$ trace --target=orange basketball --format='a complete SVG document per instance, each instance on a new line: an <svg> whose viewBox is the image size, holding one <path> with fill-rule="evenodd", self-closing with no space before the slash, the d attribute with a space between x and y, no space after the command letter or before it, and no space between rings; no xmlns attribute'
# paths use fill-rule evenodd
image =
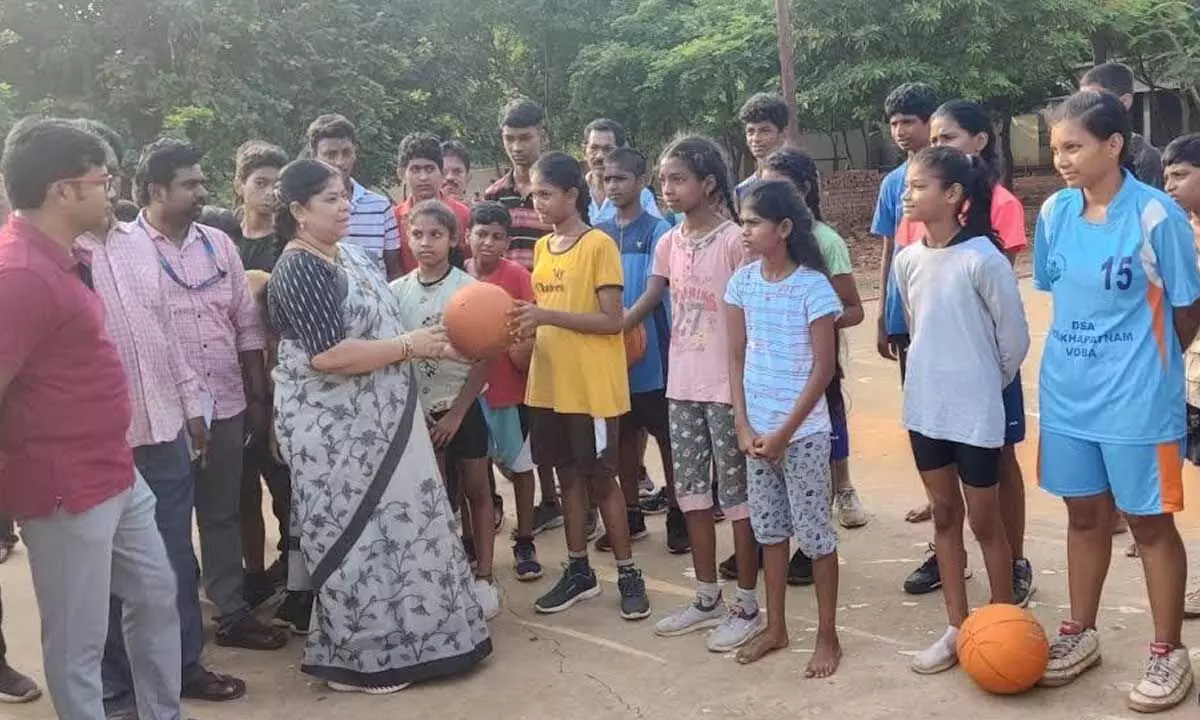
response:
<svg viewBox="0 0 1200 720"><path fill-rule="evenodd" d="M1032 688L1043 675L1049 658L1049 643L1042 627L1031 613L1014 605L994 604L979 609L963 623L957 638L957 653L960 665L981 688L995 694L1017 694Z"/></svg>
<svg viewBox="0 0 1200 720"><path fill-rule="evenodd" d="M533 349L533 337L528 339L510 344L508 348L508 355L510 359L517 368L523 372L528 371L531 361Z"/></svg>
<svg viewBox="0 0 1200 720"><path fill-rule="evenodd" d="M508 313L513 306L513 300L503 288L486 282L474 282L458 290L450 299L443 311L443 321L449 341L458 352L464 356L477 359L490 357L504 350L509 342Z"/></svg>
<svg viewBox="0 0 1200 720"><path fill-rule="evenodd" d="M647 336L643 324L639 324L624 332L624 339L627 361L627 367L631 367L643 358L645 354L647 343Z"/></svg>

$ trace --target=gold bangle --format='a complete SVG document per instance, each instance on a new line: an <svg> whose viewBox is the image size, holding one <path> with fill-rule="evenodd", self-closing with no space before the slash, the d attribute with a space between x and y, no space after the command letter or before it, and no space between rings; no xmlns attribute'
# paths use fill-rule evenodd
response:
<svg viewBox="0 0 1200 720"><path fill-rule="evenodd" d="M398 338L402 352L401 362L409 360L413 357L414 349L412 340L408 333L406 333Z"/></svg>

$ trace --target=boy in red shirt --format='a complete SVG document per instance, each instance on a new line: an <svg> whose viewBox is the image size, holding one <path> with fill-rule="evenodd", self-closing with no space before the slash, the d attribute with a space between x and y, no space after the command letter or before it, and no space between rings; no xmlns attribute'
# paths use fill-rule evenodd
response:
<svg viewBox="0 0 1200 720"><path fill-rule="evenodd" d="M530 347L515 346L492 362L483 403L490 430L492 458L513 482L517 508L517 526L513 551L517 579L529 582L541 577L543 570L537 559L533 538L535 530L534 465L531 456L526 408L523 404ZM534 297L530 272L521 265L504 257L509 248L510 213L500 203L484 202L471 209L467 233L472 256L466 263L466 270L476 278L502 287L516 300L534 302Z"/></svg>

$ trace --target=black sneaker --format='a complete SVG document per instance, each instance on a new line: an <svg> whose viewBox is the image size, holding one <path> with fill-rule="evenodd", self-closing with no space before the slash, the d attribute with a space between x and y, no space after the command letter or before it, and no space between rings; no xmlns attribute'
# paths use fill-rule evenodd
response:
<svg viewBox="0 0 1200 720"><path fill-rule="evenodd" d="M266 572L245 572L243 580L243 600L253 609L257 609L275 597L277 591Z"/></svg>
<svg viewBox="0 0 1200 720"><path fill-rule="evenodd" d="M635 506L627 508L627 520L631 541L641 540L649 536L649 532L645 524L645 520L641 507ZM601 537L596 540L595 549L599 552L610 552L612 548L607 530Z"/></svg>
<svg viewBox="0 0 1200 720"><path fill-rule="evenodd" d="M593 570L587 564L579 568L568 562L558 583L547 593L535 601L535 610L540 613L551 614L565 611L580 601L593 598L599 595L601 590Z"/></svg>
<svg viewBox="0 0 1200 720"><path fill-rule="evenodd" d="M665 488L659 490L647 497L640 499L639 504L643 513L647 515L658 515L668 512L669 508L669 502L666 497Z"/></svg>
<svg viewBox="0 0 1200 720"><path fill-rule="evenodd" d="M667 547L670 554L678 555L690 553L691 549L690 538L683 512L678 508L673 508L668 511L666 521Z"/></svg>
<svg viewBox="0 0 1200 720"><path fill-rule="evenodd" d="M793 586L808 586L814 583L812 559L798 549L793 555L790 560L788 569L787 584Z"/></svg>
<svg viewBox="0 0 1200 720"><path fill-rule="evenodd" d="M288 571L287 570L286 553L276 559L266 571L266 576L273 587L282 588L286 585Z"/></svg>
<svg viewBox="0 0 1200 720"><path fill-rule="evenodd" d="M1015 558L1013 565L1013 604L1023 608L1027 607L1036 590L1031 563L1027 558Z"/></svg>
<svg viewBox="0 0 1200 720"><path fill-rule="evenodd" d="M41 691L34 680L17 671L0 660L0 703L6 703L17 704L31 702L41 697Z"/></svg>
<svg viewBox="0 0 1200 720"><path fill-rule="evenodd" d="M942 585L936 553L931 545L930 550L925 561L907 577L904 583L904 591L909 594L916 595L928 594L937 591Z"/></svg>
<svg viewBox="0 0 1200 720"><path fill-rule="evenodd" d="M312 591L289 591L272 620L272 626L288 629L298 635L305 635L309 634L314 598Z"/></svg>
<svg viewBox="0 0 1200 720"><path fill-rule="evenodd" d="M556 502L544 502L535 506L534 513L533 534L537 535L545 531L560 527L564 524L564 520L560 505Z"/></svg>
<svg viewBox="0 0 1200 720"><path fill-rule="evenodd" d="M288 634L279 628L269 626L259 621L254 615L247 613L228 627L216 631L215 642L218 646L260 651L272 651L281 649L287 645L289 638Z"/></svg>
<svg viewBox="0 0 1200 720"><path fill-rule="evenodd" d="M726 580L737 580L738 576L738 571L736 554L731 554L726 560L719 564L718 569L718 573L720 577Z"/></svg>
<svg viewBox="0 0 1200 720"><path fill-rule="evenodd" d="M641 571L635 568L620 568L618 572L618 586L621 597L621 618L628 620L637 620L647 618L651 613L651 607L649 598L646 592L644 580Z"/></svg>
<svg viewBox="0 0 1200 720"><path fill-rule="evenodd" d="M514 564L517 580L522 581L531 581L541 578L543 574L543 568L537 558L536 549L532 538L517 539L513 547Z"/></svg>
<svg viewBox="0 0 1200 720"><path fill-rule="evenodd" d="M598 539L603 533L600 515L597 509L594 507L588 510L585 528L586 536L588 543Z"/></svg>

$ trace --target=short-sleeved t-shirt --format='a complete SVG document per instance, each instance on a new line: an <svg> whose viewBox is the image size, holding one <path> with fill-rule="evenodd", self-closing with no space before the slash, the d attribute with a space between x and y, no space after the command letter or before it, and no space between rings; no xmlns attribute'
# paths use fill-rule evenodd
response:
<svg viewBox="0 0 1200 720"><path fill-rule="evenodd" d="M615 418L629 411L630 401L624 344L621 334L591 335L544 324L537 329L526 392L526 404L532 407L551 409L559 413L588 415L594 418ZM578 314L601 312L598 293L602 289L623 287L619 253L615 241L603 232L593 229L586 232L567 250L556 253L549 248L550 236L541 237L534 249L533 289L537 304L545 309Z"/></svg>
<svg viewBox="0 0 1200 720"><path fill-rule="evenodd" d="M815 320L830 315L839 316L843 308L828 279L821 272L801 267L782 280L771 282L762 277L762 261L755 261L737 270L729 281L723 300L729 305L742 308L745 314L746 336L745 367L743 381L748 419L753 429L760 434L775 432L787 422L812 373L814 360L810 325ZM817 403L792 436L792 440L831 430L827 402L823 392Z"/></svg>
<svg viewBox="0 0 1200 720"><path fill-rule="evenodd" d="M727 318L723 299L729 280L745 260L741 229L734 222L726 221L701 239L684 236L681 225L673 228L660 239L655 255L652 274L666 279L670 288L672 324L669 357L670 370L667 380L667 396L673 400L732 404L729 382Z"/></svg>
<svg viewBox="0 0 1200 720"><path fill-rule="evenodd" d="M245 270L256 270L268 273L272 272L282 250L281 245L274 234L253 238L247 238L239 235L234 240Z"/></svg>
<svg viewBox="0 0 1200 720"><path fill-rule="evenodd" d="M627 309L633 306L645 291L652 271L654 255L660 239L671 227L665 221L646 212L627 225L621 226L616 219L600 224L596 227L615 239L620 249L624 280L623 303ZM666 382L666 362L670 332L668 307L665 299L642 323L646 334L646 351L642 358L629 369L630 392L641 393L662 390Z"/></svg>
<svg viewBox="0 0 1200 720"><path fill-rule="evenodd" d="M1126 171L1121 188L1109 204L1105 222L1097 223L1084 219L1084 197L1079 189L1063 189L1046 200L1038 216L1034 247L1034 280L1038 289L1052 293L1052 318L1044 349L1040 377L1041 427L1070 437L1117 444L1151 444L1178 440L1185 435L1185 385L1182 353L1174 326L1174 308L1189 306L1200 297L1200 276L1189 221L1168 195L1142 183Z"/></svg>
<svg viewBox="0 0 1200 720"><path fill-rule="evenodd" d="M515 406L523 402L526 389L526 373L516 366L507 352L501 354L493 361L487 382L485 397L489 408L498 409ZM467 269L478 280L501 286L514 299L529 302L535 301L530 272L515 262L501 258L496 268L488 276L480 276L474 260L467 260Z"/></svg>
<svg viewBox="0 0 1200 720"><path fill-rule="evenodd" d="M880 187L870 233L878 236L895 239L903 216L902 199L905 190L908 165L906 161L886 175ZM888 277L884 301L885 330L890 335L907 333L902 303L897 291L894 277ZM901 247L897 242L893 251L898 253Z"/></svg>
<svg viewBox="0 0 1200 720"><path fill-rule="evenodd" d="M821 254L827 265L830 277L854 273L848 247L842 237L830 226L822 222L816 222L813 227L813 234L818 244Z"/></svg>
<svg viewBox="0 0 1200 720"><path fill-rule="evenodd" d="M476 281L464 271L451 266L446 275L436 281L428 283L421 281L418 271L414 271L388 284L398 302L401 318L406 328L413 329L442 325L443 310L452 296L461 288ZM444 359L418 359L414 364L422 406L427 413L434 414L449 410L465 384L472 368L470 364Z"/></svg>

